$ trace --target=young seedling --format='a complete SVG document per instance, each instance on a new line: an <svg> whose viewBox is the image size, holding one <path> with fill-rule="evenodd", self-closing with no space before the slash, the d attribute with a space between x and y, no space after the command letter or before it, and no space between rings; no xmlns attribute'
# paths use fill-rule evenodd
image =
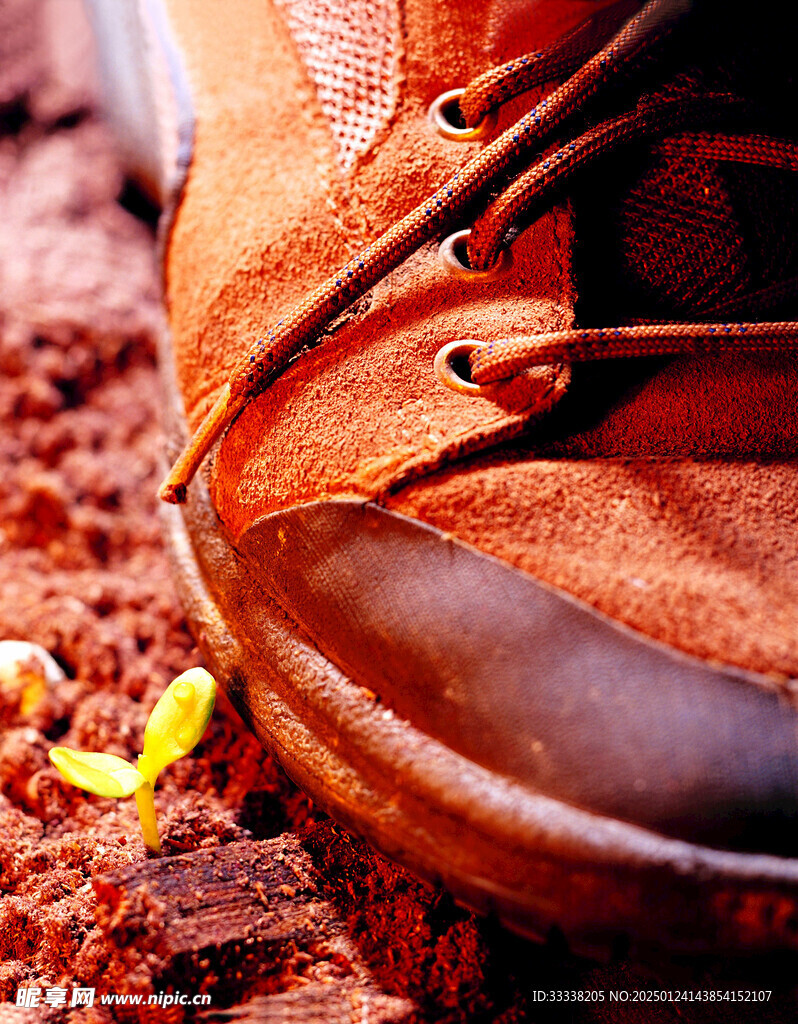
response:
<svg viewBox="0 0 798 1024"><path fill-rule="evenodd" d="M156 854L161 853L153 796L156 778L165 766L181 758L193 749L202 737L213 710L215 699L215 680L205 669L195 668L182 674L171 683L154 707L145 728L144 747L135 767L124 759L111 754L77 751L64 747L53 747L49 753L50 760L68 782L96 795L121 798L135 795L145 845Z"/></svg>

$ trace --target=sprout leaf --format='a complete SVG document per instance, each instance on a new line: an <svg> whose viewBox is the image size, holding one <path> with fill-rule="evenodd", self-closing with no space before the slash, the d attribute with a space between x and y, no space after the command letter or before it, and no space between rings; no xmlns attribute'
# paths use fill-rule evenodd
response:
<svg viewBox="0 0 798 1024"><path fill-rule="evenodd" d="M126 797L132 795L147 779L129 763L123 759L114 755L102 753L76 751L65 747L53 747L49 753L50 760L68 782L97 795L109 797Z"/></svg>
<svg viewBox="0 0 798 1024"><path fill-rule="evenodd" d="M160 771L166 766L189 753L201 739L212 713L215 700L215 681L208 672L200 668L193 668L182 674L172 682L158 701L149 718L145 731L144 750L138 761L139 770L153 786Z"/></svg>

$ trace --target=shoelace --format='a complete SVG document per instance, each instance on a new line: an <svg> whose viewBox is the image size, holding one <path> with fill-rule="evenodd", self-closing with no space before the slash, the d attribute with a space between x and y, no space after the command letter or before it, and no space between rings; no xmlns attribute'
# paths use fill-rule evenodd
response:
<svg viewBox="0 0 798 1024"><path fill-rule="evenodd" d="M545 146L570 117L585 110L612 82L644 65L690 8L692 0L650 0L630 18L636 2L619 0L547 49L501 64L477 78L459 95L459 106L467 126L478 127L500 104L553 78L569 74L563 83L461 168L442 187L361 252L258 339L232 373L228 383L161 485L159 496L172 504L185 502L187 486L215 442L252 398L265 389L333 320L420 247L457 219L457 215L501 184L499 198L489 203L469 234L466 257L472 272L489 272L496 263L509 228L545 210L570 179L602 155L626 143L665 136L665 145L688 147L715 160L730 160L798 170L798 148L791 141L724 132L733 117L744 113L744 103L731 93L641 97L635 110L595 125L577 138L546 153ZM464 389L476 394L494 382L540 364L621 357L798 347L798 324L790 322L744 323L636 324L614 328L578 329L484 343L474 340L461 343L457 353L468 355L473 383ZM796 282L763 291L759 299L775 299ZM734 316L734 307L715 314ZM524 170L523 164L538 155L537 161ZM597 41L610 39L594 53Z"/></svg>

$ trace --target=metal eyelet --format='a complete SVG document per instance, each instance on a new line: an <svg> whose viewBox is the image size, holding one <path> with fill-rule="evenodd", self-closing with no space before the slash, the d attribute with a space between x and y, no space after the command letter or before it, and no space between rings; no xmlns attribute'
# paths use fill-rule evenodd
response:
<svg viewBox="0 0 798 1024"><path fill-rule="evenodd" d="M467 244L472 229L465 229L454 233L443 240L439 247L438 256L445 270L451 275L460 279L472 281L494 281L506 274L512 263L512 258L510 250L506 248L502 248L498 257L492 266L484 270L474 270L468 265Z"/></svg>
<svg viewBox="0 0 798 1024"><path fill-rule="evenodd" d="M434 369L437 377L445 385L453 390L470 397L476 397L482 394L484 388L470 380L470 372L468 366L468 357L476 350L486 346L483 342L471 339L461 339L449 343L443 346L437 353L434 360ZM464 376L466 372L468 377Z"/></svg>
<svg viewBox="0 0 798 1024"><path fill-rule="evenodd" d="M475 127L464 127L459 109L459 100L465 91L464 87L443 92L429 107L429 119L440 134L449 141L466 142L475 142L484 140L495 128L497 121L496 110L489 111Z"/></svg>

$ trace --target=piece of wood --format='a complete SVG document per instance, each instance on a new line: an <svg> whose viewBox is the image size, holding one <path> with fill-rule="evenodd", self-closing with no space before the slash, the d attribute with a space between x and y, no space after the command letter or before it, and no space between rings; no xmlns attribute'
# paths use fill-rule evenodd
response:
<svg viewBox="0 0 798 1024"><path fill-rule="evenodd" d="M289 833L264 841L241 841L206 850L139 862L95 881L99 923L116 953L109 968L115 991L141 992L146 997L165 989L191 996L204 993L211 996L210 1019L238 1021L294 1021L298 1024L330 1024L339 1020L351 1024L400 1024L418 1013L413 1001L384 993L373 977L338 908L320 893L311 857L298 836ZM165 1020L163 1007L145 1005L127 1011L128 1019L148 1020L155 1011ZM311 827L316 845L332 837L330 822Z"/></svg>

